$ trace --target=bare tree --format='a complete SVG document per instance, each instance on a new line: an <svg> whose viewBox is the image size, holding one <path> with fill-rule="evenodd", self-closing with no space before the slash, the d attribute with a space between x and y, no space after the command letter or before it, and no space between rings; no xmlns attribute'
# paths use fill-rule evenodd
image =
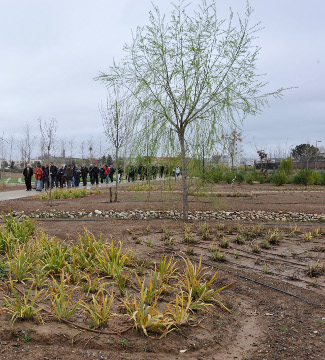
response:
<svg viewBox="0 0 325 360"><path fill-rule="evenodd" d="M115 202L117 202L118 185L119 181L118 177L119 157L120 149L125 145L130 133L130 126L129 126L132 116L132 107L126 94L116 84L108 93L106 104L100 106L100 112L103 123L104 131L110 144L115 148L115 165L116 173L115 196Z"/></svg>
<svg viewBox="0 0 325 360"><path fill-rule="evenodd" d="M49 185L50 193L50 199L49 203L51 207L52 205L52 174L50 170L50 152L53 145L54 139L56 133L57 127L57 121L55 118L51 118L48 122L46 121L42 121L40 117L39 120L39 125L41 133L42 142L46 145L48 162L49 168L49 175L50 187Z"/></svg>
<svg viewBox="0 0 325 360"><path fill-rule="evenodd" d="M84 158L85 144L85 143L83 140L80 145L81 155L82 161L83 163Z"/></svg>

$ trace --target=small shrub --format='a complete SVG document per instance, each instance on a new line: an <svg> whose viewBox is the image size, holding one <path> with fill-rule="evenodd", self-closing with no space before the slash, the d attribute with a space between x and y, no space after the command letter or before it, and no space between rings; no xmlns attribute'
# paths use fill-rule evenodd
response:
<svg viewBox="0 0 325 360"><path fill-rule="evenodd" d="M275 184L277 186L281 186L287 183L288 180L286 175L284 171L277 171L271 178L271 182Z"/></svg>
<svg viewBox="0 0 325 360"><path fill-rule="evenodd" d="M296 184L301 184L306 186L309 185L313 185L314 183L314 179L313 172L312 170L302 169L301 171L300 169L294 177L293 182Z"/></svg>

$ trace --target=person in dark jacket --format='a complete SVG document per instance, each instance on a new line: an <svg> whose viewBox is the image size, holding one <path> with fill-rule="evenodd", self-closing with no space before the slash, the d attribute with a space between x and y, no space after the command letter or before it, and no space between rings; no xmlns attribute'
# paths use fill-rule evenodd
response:
<svg viewBox="0 0 325 360"><path fill-rule="evenodd" d="M87 184L87 180L88 172L89 172L87 167L84 165L86 164L82 165L81 171L81 175L83 182L83 186L86 186Z"/></svg>
<svg viewBox="0 0 325 360"><path fill-rule="evenodd" d="M49 173L50 178L50 182L51 188L53 188L55 183L57 188L58 184L56 177L57 175L57 170L58 170L56 166L52 163L54 162L50 162Z"/></svg>
<svg viewBox="0 0 325 360"><path fill-rule="evenodd" d="M57 172L57 180L60 185L60 188L63 188L64 180L64 170L62 165L60 165Z"/></svg>
<svg viewBox="0 0 325 360"><path fill-rule="evenodd" d="M111 184L113 182L113 178L115 171L115 167L114 169L113 165L110 165L110 168L109 177L111 181Z"/></svg>
<svg viewBox="0 0 325 360"><path fill-rule="evenodd" d="M74 169L74 185L75 187L79 187L80 181L81 172L79 166L80 165L76 165Z"/></svg>
<svg viewBox="0 0 325 360"><path fill-rule="evenodd" d="M33 175L33 170L30 164L27 164L26 168L23 171L23 175L25 179L26 189L26 191L31 191L32 187L31 186L31 179Z"/></svg>
<svg viewBox="0 0 325 360"><path fill-rule="evenodd" d="M48 190L49 184L48 165L45 166L42 166L42 172L43 170L42 177L42 183L41 188L44 188L46 192Z"/></svg>
<svg viewBox="0 0 325 360"><path fill-rule="evenodd" d="M65 174L66 172L67 188L71 188L72 181L73 175L73 170L69 164L66 167Z"/></svg>
<svg viewBox="0 0 325 360"><path fill-rule="evenodd" d="M98 164L95 164L92 169L92 180L93 180L92 184L94 184L98 185L99 181L99 171L100 171L97 165Z"/></svg>

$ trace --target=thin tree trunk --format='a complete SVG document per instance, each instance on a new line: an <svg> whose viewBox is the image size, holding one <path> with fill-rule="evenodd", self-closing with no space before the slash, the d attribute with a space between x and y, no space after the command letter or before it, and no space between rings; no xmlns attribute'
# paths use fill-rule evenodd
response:
<svg viewBox="0 0 325 360"><path fill-rule="evenodd" d="M118 169L118 147L116 147L116 157L115 155L116 163L115 168L116 176L115 197L114 201L117 202L118 186L118 180L119 182L118 176L119 178Z"/></svg>
<svg viewBox="0 0 325 360"><path fill-rule="evenodd" d="M186 165L186 161L185 140L185 136L184 132L179 135L179 139L181 148L181 152L182 172L183 194L183 220L186 221L188 220L188 191L187 184Z"/></svg>

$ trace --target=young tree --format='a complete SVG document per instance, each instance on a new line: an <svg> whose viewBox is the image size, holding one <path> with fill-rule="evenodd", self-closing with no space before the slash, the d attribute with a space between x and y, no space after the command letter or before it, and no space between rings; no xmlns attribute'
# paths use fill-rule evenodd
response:
<svg viewBox="0 0 325 360"><path fill-rule="evenodd" d="M249 114L257 115L267 103L270 96L281 97L284 89L280 89L270 93L261 93L265 85L256 71L257 56L261 48L254 46L258 24L250 28L249 21L253 9L248 6L244 17L234 21L232 11L228 20L218 19L217 0L203 0L196 12L189 12L183 0L174 6L169 23L156 6L150 13L148 26L138 27L131 44L124 47L126 54L120 65L114 62L108 73L101 73L97 79L102 81L108 86L114 86L118 81L128 88L141 109L147 113L151 111L151 131L158 136L165 133L162 129L171 128L176 132L181 152L183 195L183 219L188 220L188 200L186 162L187 149L186 142L188 134L199 133L204 129L210 129L211 134L217 133L219 125L227 123L233 127Z"/></svg>
<svg viewBox="0 0 325 360"><path fill-rule="evenodd" d="M114 201L117 202L118 186L119 181L118 177L119 157L120 150L126 143L130 130L130 123L132 108L128 98L125 95L121 89L116 84L108 93L107 99L105 105L102 104L99 108L103 123L104 131L110 144L112 145L115 150L115 169L116 173L115 196Z"/></svg>
<svg viewBox="0 0 325 360"><path fill-rule="evenodd" d="M41 134L42 142L46 147L47 153L47 157L49 169L48 168L49 174L49 181L50 187L49 185L50 193L50 199L49 203L51 207L52 205L52 175L50 171L50 152L53 145L56 132L57 128L57 121L55 118L51 118L48 122L44 120L43 122L41 118L39 118L39 125Z"/></svg>

